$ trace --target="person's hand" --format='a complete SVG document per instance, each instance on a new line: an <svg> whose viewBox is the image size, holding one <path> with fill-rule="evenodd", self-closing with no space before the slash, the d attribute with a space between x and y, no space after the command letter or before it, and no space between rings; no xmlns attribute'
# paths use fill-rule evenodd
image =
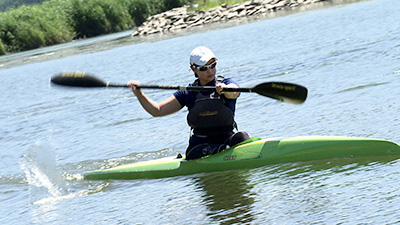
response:
<svg viewBox="0 0 400 225"><path fill-rule="evenodd" d="M223 83L218 83L216 86L216 90L219 95L223 94L223 89L227 87L227 85Z"/></svg>
<svg viewBox="0 0 400 225"><path fill-rule="evenodd" d="M141 94L141 89L136 87L139 86L140 86L140 81L131 80L133 81L129 81L127 84L127 86L131 87L132 90L135 95Z"/></svg>
<svg viewBox="0 0 400 225"><path fill-rule="evenodd" d="M226 88L238 88L238 86L232 83L227 85L223 83L220 83L216 85L216 90L219 95L224 94L226 98L231 99L235 99L240 96L240 92L224 92L223 89Z"/></svg>

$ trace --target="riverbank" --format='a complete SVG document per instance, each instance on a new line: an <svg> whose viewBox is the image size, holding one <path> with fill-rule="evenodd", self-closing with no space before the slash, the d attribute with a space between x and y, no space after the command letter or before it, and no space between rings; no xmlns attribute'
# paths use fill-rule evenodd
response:
<svg viewBox="0 0 400 225"><path fill-rule="evenodd" d="M362 0L326 0L320 2L294 7L287 8L263 14L259 14L243 17L236 17L229 20L221 20L216 22L204 24L197 26L187 27L184 29L170 30L164 33L159 32L152 35L137 35L133 38L129 37L132 35L132 31L128 31L96 37L82 39L75 41L26 51L0 56L0 69L10 68L10 67L60 58L78 54L85 54L100 51L104 51L110 49L149 41L152 42L184 35L229 27L273 17L284 16L291 13L295 13L301 11L316 9L324 7L330 7L348 3L362 1ZM217 9L215 8L206 11L208 12ZM164 14L164 13L153 16L157 17ZM148 21L153 17L149 17ZM175 11L176 9L167 12ZM87 47L82 47L83 44Z"/></svg>
<svg viewBox="0 0 400 225"><path fill-rule="evenodd" d="M260 16L266 16L276 14L276 12L288 10L293 10L302 11L311 8L320 7L329 4L340 4L344 3L355 2L355 0L252 0L243 3L229 6L224 4L218 7L203 11L195 11L196 6L185 6L177 8L155 15L151 16L131 34L132 37L166 33L177 32L218 22L223 22L237 19L245 17Z"/></svg>

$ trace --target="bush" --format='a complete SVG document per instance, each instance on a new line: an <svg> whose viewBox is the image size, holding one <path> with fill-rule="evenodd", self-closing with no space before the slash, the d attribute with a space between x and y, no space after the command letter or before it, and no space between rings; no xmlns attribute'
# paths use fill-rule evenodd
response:
<svg viewBox="0 0 400 225"><path fill-rule="evenodd" d="M129 29L135 26L134 22L127 9L125 0L108 0L106 1L104 0L99 2L99 4L103 9L105 13L106 19L109 23L110 27L108 32L117 32Z"/></svg>
<svg viewBox="0 0 400 225"><path fill-rule="evenodd" d="M130 0L127 6L129 14L130 14L131 18L133 18L134 22L136 25L137 26L141 25L151 14L150 8L147 0Z"/></svg>
<svg viewBox="0 0 400 225"><path fill-rule="evenodd" d="M1 48L8 52L22 51L65 42L70 41L75 38L91 37L131 29L136 25L140 25L150 16L173 8L182 6L188 2L188 0L48 0L39 5L22 6L16 9L10 9L3 13L0 13L0 32Z"/></svg>
<svg viewBox="0 0 400 225"><path fill-rule="evenodd" d="M166 10L172 9L178 7L180 7L184 5L189 3L189 1L185 0L163 0L163 5L165 6Z"/></svg>
<svg viewBox="0 0 400 225"><path fill-rule="evenodd" d="M71 1L61 0L53 0L44 2L41 6L41 13L42 17L41 22L40 29L42 29L45 35L46 39L46 45L50 45L72 41L76 34L71 24L69 15L71 10L72 10Z"/></svg>
<svg viewBox="0 0 400 225"><path fill-rule="evenodd" d="M14 33L16 47L17 45L18 47L16 50L23 50L32 49L45 46L45 38L43 32L30 24L30 23L25 22L21 22L17 24L16 28L17 28Z"/></svg>
<svg viewBox="0 0 400 225"><path fill-rule="evenodd" d="M5 55L7 53L6 51L6 47L2 42L0 38L0 55Z"/></svg>
<svg viewBox="0 0 400 225"><path fill-rule="evenodd" d="M125 30L131 28L135 25L129 13L125 6L125 1L119 0L120 1L106 0L92 0L88 1L76 0L72 0L73 9L71 13L72 22L78 38L85 37L91 37L96 36L101 34L105 34Z"/></svg>
<svg viewBox="0 0 400 225"><path fill-rule="evenodd" d="M133 19L136 25L139 26L145 21L146 21L149 16L163 12L173 8L180 7L188 3L188 1L186 0L131 0L127 2L127 7L130 15Z"/></svg>
<svg viewBox="0 0 400 225"><path fill-rule="evenodd" d="M27 50L68 41L71 41L74 35L72 30L67 23L61 20L52 10L37 6L23 6L19 8L7 11L6 13L0 14L0 38L4 44L8 46L7 51L11 52Z"/></svg>

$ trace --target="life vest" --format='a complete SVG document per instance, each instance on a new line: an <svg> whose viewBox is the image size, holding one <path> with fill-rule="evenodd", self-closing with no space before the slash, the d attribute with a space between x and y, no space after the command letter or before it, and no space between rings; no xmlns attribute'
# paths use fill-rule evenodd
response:
<svg viewBox="0 0 400 225"><path fill-rule="evenodd" d="M236 126L234 119L234 112L224 104L227 100L224 95L220 96L215 92L210 93L206 93L198 92L196 96L195 104L189 112L187 116L187 121L189 125L193 130L194 135L199 137L210 138L216 138L225 137L229 136L233 134L233 130ZM224 77L217 77L217 83L222 81ZM193 84L196 85L196 82Z"/></svg>

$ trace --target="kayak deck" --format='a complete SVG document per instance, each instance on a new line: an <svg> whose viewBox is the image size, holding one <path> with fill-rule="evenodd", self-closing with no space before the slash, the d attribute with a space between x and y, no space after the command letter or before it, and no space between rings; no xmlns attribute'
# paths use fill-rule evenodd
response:
<svg viewBox="0 0 400 225"><path fill-rule="evenodd" d="M269 165L283 163L306 161L340 158L349 158L371 156L376 156L393 155L400 159L400 146L393 142L381 139L332 136L305 136L305 137L266 139L253 138L214 155L207 156L200 159L192 160L186 160L182 158L171 157L123 165L108 169L91 171L84 174L84 179L89 180L124 179L148 179L187 175L199 173L221 171L246 168L254 168Z"/></svg>

